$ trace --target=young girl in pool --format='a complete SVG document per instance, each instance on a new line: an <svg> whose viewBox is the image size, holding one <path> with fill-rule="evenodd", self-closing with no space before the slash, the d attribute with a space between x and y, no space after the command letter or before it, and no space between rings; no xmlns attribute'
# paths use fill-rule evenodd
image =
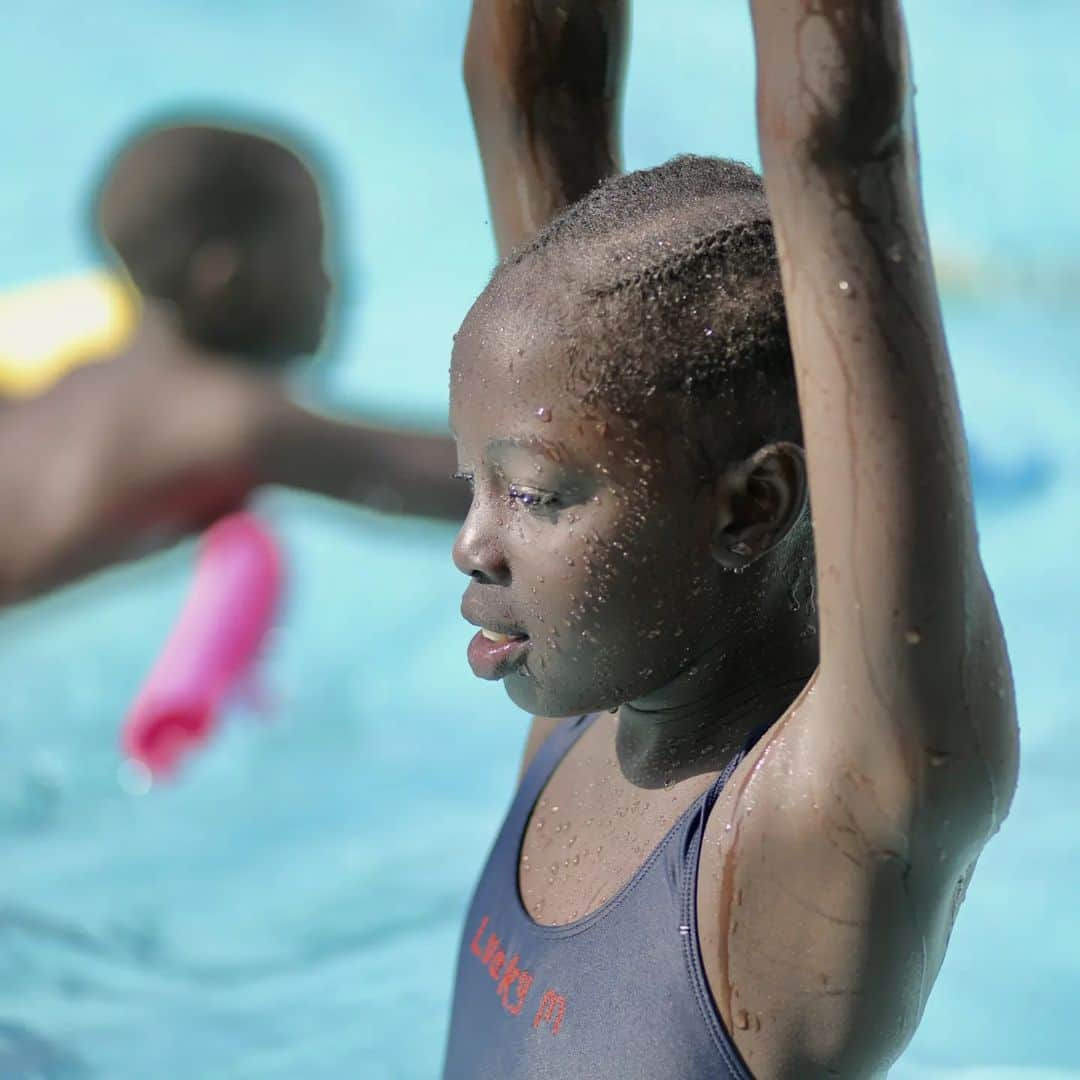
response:
<svg viewBox="0 0 1080 1080"><path fill-rule="evenodd" d="M466 67L502 263L461 327L452 358L451 419L473 503L453 553L469 580L461 610L479 630L468 651L476 675L502 681L515 704L547 719L534 720L520 785L477 888L462 936L445 1076L553 1079L882 1076L914 1034L978 856L1008 811L1018 769L1014 701L1004 640L979 557L964 443L920 206L908 63L899 0L753 0L765 184L741 164L690 157L616 179L618 105L626 0L475 0Z"/></svg>

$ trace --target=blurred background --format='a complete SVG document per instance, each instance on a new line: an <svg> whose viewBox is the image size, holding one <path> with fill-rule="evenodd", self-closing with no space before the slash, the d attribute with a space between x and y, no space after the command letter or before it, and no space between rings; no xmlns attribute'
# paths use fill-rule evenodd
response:
<svg viewBox="0 0 1080 1080"><path fill-rule="evenodd" d="M291 565L288 613L272 643L264 678L275 705L271 723L240 714L174 785L143 791L119 766L117 726L178 611L192 568L190 545L0 616L0 1077L433 1078L441 1060L458 934L469 892L511 793L526 724L498 687L473 680L463 659L469 632L456 613L461 585L448 557L453 529L362 514L298 495L269 493L259 503L284 540ZM1080 362L1080 215L1072 181L1080 161L1075 125L1080 73L1073 54L1080 12L1072 0L908 0L927 210L972 452L984 555L1002 609L1021 701L1023 768L1013 814L980 863L919 1034L893 1074L896 1078L1080 1077L1080 926L1078 920L1080 664L1076 663L1076 532L1080 524ZM298 379L322 401L436 429L444 424L450 339L495 259L460 71L468 0L318 0L314 3L138 0L42 0L6 8L0 52L0 290L93 267L86 206L105 159L135 126L161 115L283 123L303 134L329 178L344 283L326 357ZM750 28L743 0L636 0L624 137L628 167L648 166L685 150L756 161Z"/></svg>

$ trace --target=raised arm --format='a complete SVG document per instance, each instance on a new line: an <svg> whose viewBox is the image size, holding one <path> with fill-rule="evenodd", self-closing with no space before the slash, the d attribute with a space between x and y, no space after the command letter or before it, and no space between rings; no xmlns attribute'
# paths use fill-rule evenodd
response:
<svg viewBox="0 0 1080 1080"><path fill-rule="evenodd" d="M956 911L979 854L1008 811L1017 769L1013 690L1000 626L979 558L963 431L942 325L921 204L906 39L898 0L751 0L758 57L758 117L767 191L776 227L808 458L818 578L821 666L813 684L737 772L710 821L711 848L702 865L720 881L720 919L701 931L707 968L721 1011L756 1077L881 1076L913 1034L939 968Z"/></svg>
<svg viewBox="0 0 1080 1080"><path fill-rule="evenodd" d="M598 182L622 170L618 125L628 30L628 0L474 0L465 53L464 70L500 259L537 232L562 209L591 190Z"/></svg>
<svg viewBox="0 0 1080 1080"><path fill-rule="evenodd" d="M997 790L1012 772L1012 702L1002 636L978 552L965 440L941 319L921 203L907 43L898 0L752 0L758 59L758 115L767 190L776 226L807 448L815 527L821 631L820 690L830 695L854 695L879 721L853 736L908 755L932 814L947 806L970 837L994 830L1007 808L1010 791ZM972 680L994 683L1001 690L989 712L974 708ZM945 758L951 767L922 772L921 764Z"/></svg>

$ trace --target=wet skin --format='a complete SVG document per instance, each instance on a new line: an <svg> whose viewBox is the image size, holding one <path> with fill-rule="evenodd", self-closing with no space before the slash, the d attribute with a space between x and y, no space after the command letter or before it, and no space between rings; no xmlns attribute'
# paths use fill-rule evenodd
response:
<svg viewBox="0 0 1080 1080"><path fill-rule="evenodd" d="M1007 814L1017 775L1016 709L1002 632L978 554L960 419L940 319L921 204L906 51L899 0L751 0L758 60L758 122L768 196L776 230L815 510L819 634L803 639L811 621L785 607L781 547L739 567L723 497L711 547L720 564L744 571L716 586L715 627L703 623L692 596L684 596L689 625L716 630L696 681L676 673L593 725L558 766L540 796L522 844L518 884L530 914L548 924L571 922L612 896L706 779L670 767L671 719L682 728L684 747L740 721L741 708L778 721L739 765L708 817L700 856L697 907L702 962L721 1019L754 1077L882 1077L912 1036L943 958L949 931L979 853ZM477 476L476 499L458 549L459 566L474 577L465 612L489 616L504 596L507 619L529 609L525 569L570 539L523 523L502 462L496 469L486 441L529 426L529 409L580 410L580 397L560 397L565 360L538 347L559 329L539 317L554 307L551 295L536 287L503 311L487 299L471 314L455 356L452 390L462 465ZM615 1L543 4L475 0L465 65L501 259L565 204L572 143L561 125L543 130L548 102L521 101L520 89L564 88L575 50L558 48L567 18L595 28L600 11L616 30L623 14ZM565 111L594 150L572 162L593 162L595 184L618 169L615 94ZM615 557L620 514L604 500L633 499L634 489L602 474L603 556L620 576L629 562ZM803 694L783 709L782 684L815 650L820 637L822 663ZM686 558L698 553L687 532L631 553ZM629 677L654 660L633 634L616 643ZM584 644L558 662L581 689L590 655ZM522 687L523 667L508 690L547 709L548 683ZM538 716L528 737L526 763L556 723ZM525 369L530 359L558 377L550 383ZM647 707L666 696L664 722ZM619 50L621 34L608 31L607 48ZM494 408L496 386L512 399ZM635 787L672 785L651 796ZM722 641L739 642L726 662Z"/></svg>
<svg viewBox="0 0 1080 1080"><path fill-rule="evenodd" d="M556 4L541 0L475 0L464 58L464 72L493 212L492 223L502 255L529 238L562 209L587 193L600 178L621 172L618 116L629 37L629 12L626 0L597 0L591 3Z"/></svg>
<svg viewBox="0 0 1080 1080"><path fill-rule="evenodd" d="M461 605L465 618L478 627L528 639L506 644L475 639L469 654L478 675L503 679L510 698L523 709L550 717L619 709L617 748L622 772L640 787L661 787L691 776L719 771L763 715L754 702L765 700L764 721L775 719L809 676L817 659L810 610L791 611L779 551L737 575L714 556L715 531L733 497L722 476L702 476L687 449L685 432L642 413L614 416L585 405L573 388L558 319L537 314L535 279L525 286L491 290L479 300L457 336L452 363L451 420L457 438L460 473L473 484L472 506L454 548L455 564L472 578Z"/></svg>

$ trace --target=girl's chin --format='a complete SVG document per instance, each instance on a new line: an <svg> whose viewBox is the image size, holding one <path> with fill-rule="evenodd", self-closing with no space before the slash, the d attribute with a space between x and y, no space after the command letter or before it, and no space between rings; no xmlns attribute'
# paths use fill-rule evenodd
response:
<svg viewBox="0 0 1080 1080"><path fill-rule="evenodd" d="M544 712L542 702L544 695L540 694L534 679L526 673L520 672L512 672L503 677L502 682L507 695L514 704L525 711L535 715L550 715Z"/></svg>
<svg viewBox="0 0 1080 1080"><path fill-rule="evenodd" d="M605 702L597 702L595 694L570 695L554 692L526 672L518 671L509 674L502 679L509 699L521 709L535 716L554 717L571 717L593 714L617 707Z"/></svg>

